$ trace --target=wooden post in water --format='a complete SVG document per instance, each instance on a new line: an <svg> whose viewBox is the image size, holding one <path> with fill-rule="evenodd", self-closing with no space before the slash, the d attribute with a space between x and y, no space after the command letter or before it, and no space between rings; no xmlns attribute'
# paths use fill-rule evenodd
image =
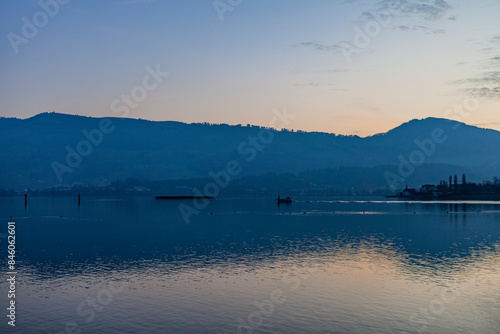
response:
<svg viewBox="0 0 500 334"><path fill-rule="evenodd" d="M25 193L25 209L27 206L27 193Z"/></svg>
<svg viewBox="0 0 500 334"><path fill-rule="evenodd" d="M80 199L80 194L78 194L78 206L80 206L81 198Z"/></svg>

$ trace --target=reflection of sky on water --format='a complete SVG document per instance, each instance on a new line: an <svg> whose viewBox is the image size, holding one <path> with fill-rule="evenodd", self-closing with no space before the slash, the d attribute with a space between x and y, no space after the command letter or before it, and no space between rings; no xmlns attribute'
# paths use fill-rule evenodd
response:
<svg viewBox="0 0 500 334"><path fill-rule="evenodd" d="M26 322L27 329L43 316L49 329L56 331L68 321L83 322L74 310L80 301L106 287L109 282L130 282L129 286L89 324L84 324L86 330L127 328L131 332L147 328L152 332L186 332L204 328L208 331L234 332L238 316L244 317L252 311L254 301L269 298L269 293L277 288L286 292L287 301L258 330L273 332L294 329L327 331L337 327L339 332L390 332L416 330L408 322L409 315L430 303L447 286L459 287L460 296L438 319L429 323L437 333L474 331L484 333L498 323L500 288L500 215L497 204L487 203L459 204L439 203L327 202L299 202L278 208L272 200L254 199L239 200L217 199L187 226L179 214L175 202L130 198L114 201L83 200L80 208L68 198L32 198L26 212L8 199L1 199L2 213L11 210L17 225L21 292L19 299L25 302L24 312L32 319ZM300 280L300 288L291 291L293 284L283 281L286 276Z"/></svg>

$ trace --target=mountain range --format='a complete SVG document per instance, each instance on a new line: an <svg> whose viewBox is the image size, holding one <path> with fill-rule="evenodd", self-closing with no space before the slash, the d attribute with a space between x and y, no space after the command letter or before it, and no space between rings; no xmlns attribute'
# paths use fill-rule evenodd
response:
<svg viewBox="0 0 500 334"><path fill-rule="evenodd" d="M238 178L273 173L287 173L304 175L318 170L329 175L342 172L335 178L340 182L347 179L355 186L400 186L407 183L425 182L434 183L447 178L449 173L467 173L470 180L480 181L500 174L500 132L468 125L447 119L431 118L412 120L384 133L366 137L336 135L327 133L278 130L256 126L199 123L191 124L169 121L162 122L121 118L99 118L53 113L43 113L27 119L0 118L0 187L17 189L46 187L78 183L104 184L115 180L128 178L156 180L203 178L229 170L233 178Z"/></svg>

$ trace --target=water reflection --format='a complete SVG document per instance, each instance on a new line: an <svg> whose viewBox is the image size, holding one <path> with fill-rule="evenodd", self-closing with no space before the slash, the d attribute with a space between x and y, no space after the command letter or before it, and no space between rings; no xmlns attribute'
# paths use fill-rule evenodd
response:
<svg viewBox="0 0 500 334"><path fill-rule="evenodd" d="M304 200L278 206L271 198L216 199L187 225L177 209L178 202L158 201L148 198L83 199L80 208L72 198L33 198L26 210L11 198L0 201L2 216L13 216L18 225L20 271L23 277L25 312L34 318L24 326L29 328L38 322L37 308L42 307L60 315L61 319L43 314L54 322L46 327L56 332L69 317L82 324L74 309L90 292L94 293L111 281L130 282L130 287L119 297L122 303L109 310L109 314L85 326L87 331L120 328L123 315L140 314L141 318L134 323L127 322L128 330L159 332L186 332L199 330L235 332L238 316L243 317L252 312L252 302L267 298L275 287L285 291L290 302L282 305L280 315L261 324L257 330L273 332L291 330L282 321L295 323L300 331L331 332L375 332L417 329L408 323L408 317L417 309L416 305L427 305L446 285L460 286L463 301L449 306L447 316L433 323L434 332L473 330L464 310L466 304L476 305L470 314L488 315L499 309L498 300L491 303L491 297L500 297L499 274L500 207L498 203L424 203L412 202ZM47 306L40 298L56 301L59 306ZM290 290L298 278L301 289ZM494 317L482 323L491 327ZM465 318L454 325L453 317ZM487 311L477 303L488 304Z"/></svg>
<svg viewBox="0 0 500 334"><path fill-rule="evenodd" d="M387 244L407 262L409 258L425 258L431 264L458 257L464 261L479 244L492 247L499 239L498 223L500 214L494 204L440 204L432 206L416 203L393 204L368 202L347 202L337 203L315 202L297 202L292 205L273 206L260 200L243 203L228 199L214 202L209 209L194 218L191 225L185 224L177 209L176 202L164 202L141 198L116 199L88 201L79 209L60 198L58 203L51 199L41 199L38 207L28 209L27 216L19 219L18 230L24 234L18 247L22 247L25 264L37 268L36 263L44 263L39 272L59 272L59 267L68 276L67 264L69 260L76 269L104 261L117 264L126 262L135 263L150 261L178 262L181 258L189 259L190 265L207 256L214 262L227 261L240 261L246 257L252 257L252 261L259 261L265 258L294 257L319 247L319 240L332 240L330 248L334 249L367 243L376 248ZM332 254L325 250L316 255L328 257Z"/></svg>

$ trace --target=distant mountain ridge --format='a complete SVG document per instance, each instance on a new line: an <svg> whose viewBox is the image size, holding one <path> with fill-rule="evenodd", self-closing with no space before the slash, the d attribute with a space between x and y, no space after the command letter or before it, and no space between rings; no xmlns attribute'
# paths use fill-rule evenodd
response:
<svg viewBox="0 0 500 334"><path fill-rule="evenodd" d="M500 173L500 131L484 129L445 119L431 118L409 121L385 133L364 138L313 132L299 132L268 130L258 127L200 124L188 124L170 121L164 122L115 118L97 118L54 113L43 113L28 119L0 118L0 160L0 187L20 188L25 187L36 188L77 182L94 183L130 178L157 180L168 179L207 177L210 172L216 172L226 169L228 161L236 161L242 170L235 177L268 173L296 173L311 170L348 167L374 168L378 166L394 166L390 173L404 182L413 176L412 168L420 171L429 169L429 164L448 165L450 169L467 171L477 178L489 178Z"/></svg>

